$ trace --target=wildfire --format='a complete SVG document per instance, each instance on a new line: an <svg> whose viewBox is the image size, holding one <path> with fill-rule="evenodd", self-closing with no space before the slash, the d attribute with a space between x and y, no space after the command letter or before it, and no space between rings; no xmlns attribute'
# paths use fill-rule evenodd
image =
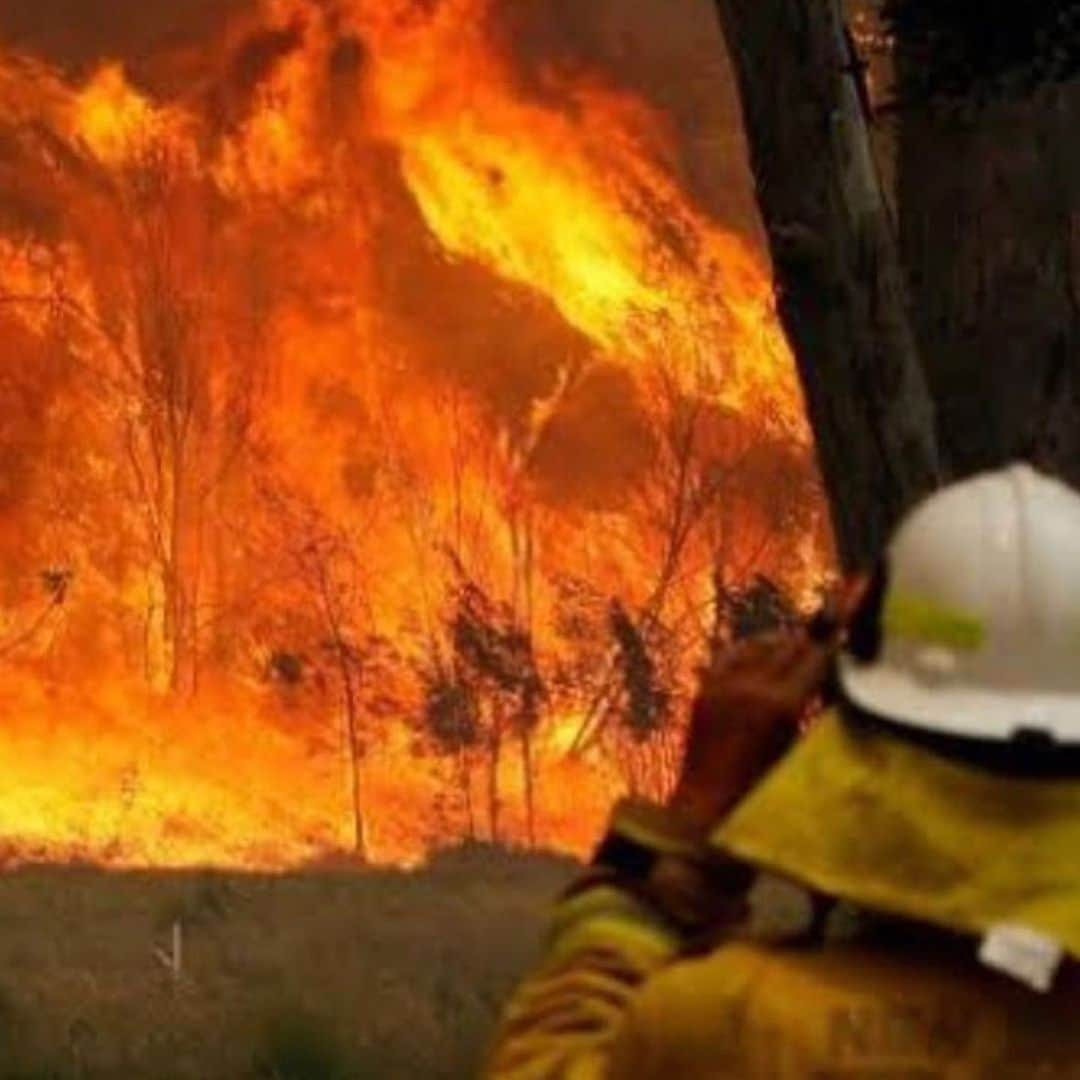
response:
<svg viewBox="0 0 1080 1080"><path fill-rule="evenodd" d="M169 130L169 118L131 88L120 64L108 64L102 68L74 99L73 126L99 161L109 164L121 163L138 142L150 143L162 139Z"/></svg>
<svg viewBox="0 0 1080 1080"><path fill-rule="evenodd" d="M0 829L12 858L86 858L113 864L287 866L353 849L364 857L409 864L435 845L469 835L583 850L618 788L660 789L670 778L680 711L702 652L732 625L725 605L773 603L759 573L801 604L828 567L828 543L798 383L772 308L769 268L751 244L700 209L678 181L673 132L648 102L592 70L557 74L558 94L533 92L494 31L496 0L320 5L307 0L268 0L216 42L188 92L155 95L111 59L78 84L31 58L0 53L0 552L0 697L11 720L0 740ZM584 733L595 749L584 757L567 754Z"/></svg>

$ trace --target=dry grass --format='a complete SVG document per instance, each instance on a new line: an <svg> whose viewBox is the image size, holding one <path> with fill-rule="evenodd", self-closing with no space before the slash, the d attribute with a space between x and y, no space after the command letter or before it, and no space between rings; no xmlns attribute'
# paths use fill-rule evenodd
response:
<svg viewBox="0 0 1080 1080"><path fill-rule="evenodd" d="M217 874L106 873L89 869L33 868L0 877L0 1080L59 1078L310 1080L456 1078L473 1075L498 1007L522 970L534 959L547 903L573 870L571 863L547 856L516 856L480 849L445 854L422 872L318 870L281 877ZM183 976L175 981L155 951L171 951L171 926L183 924Z"/></svg>

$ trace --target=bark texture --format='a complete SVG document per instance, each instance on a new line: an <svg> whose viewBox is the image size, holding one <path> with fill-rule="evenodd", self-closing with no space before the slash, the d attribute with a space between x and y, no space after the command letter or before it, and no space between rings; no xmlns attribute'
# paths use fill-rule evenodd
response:
<svg viewBox="0 0 1080 1080"><path fill-rule="evenodd" d="M899 173L902 254L915 300L915 323L931 388L938 408L940 442L951 473L963 476L1021 456L1080 485L1080 81L1075 80L996 100L934 101L905 106L901 115Z"/></svg>
<svg viewBox="0 0 1080 1080"><path fill-rule="evenodd" d="M842 559L847 566L864 566L875 558L902 512L937 485L940 474L934 413L911 327L895 237L870 148L859 69L845 31L838 0L715 0L738 82L757 193L775 267L779 312L795 354L807 399Z"/></svg>

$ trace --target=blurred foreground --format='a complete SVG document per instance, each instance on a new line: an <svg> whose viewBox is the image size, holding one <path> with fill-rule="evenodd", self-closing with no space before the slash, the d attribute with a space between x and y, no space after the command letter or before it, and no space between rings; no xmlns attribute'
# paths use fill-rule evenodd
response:
<svg viewBox="0 0 1080 1080"><path fill-rule="evenodd" d="M514 855L479 847L442 854L420 872L315 869L283 876L206 873L110 873L87 868L32 868L0 878L0 1079L52 1078L336 1080L340 1078L453 1078L473 1076L498 1009L515 980L535 957L548 901L573 872L573 862L546 855ZM180 974L174 974L176 925L180 931Z"/></svg>

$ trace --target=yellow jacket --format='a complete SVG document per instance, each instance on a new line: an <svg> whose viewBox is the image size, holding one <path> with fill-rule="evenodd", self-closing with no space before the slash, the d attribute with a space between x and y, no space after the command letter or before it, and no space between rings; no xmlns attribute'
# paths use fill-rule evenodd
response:
<svg viewBox="0 0 1080 1080"><path fill-rule="evenodd" d="M683 939L661 912L610 883L584 890L559 906L543 966L524 982L507 1009L487 1070L492 1080L635 1080L709 1077L839 1080L933 1080L951 1078L1080 1078L1080 987L1075 960L1080 954L1080 782L1007 779L940 759L885 735L856 731L830 716L722 827L713 840L726 851L888 916L884 925L906 930L812 948L732 939L699 959L686 958ZM1051 993L1041 993L978 962L978 942L996 929L1021 926L1060 946L1061 961Z"/></svg>
<svg viewBox="0 0 1080 1080"><path fill-rule="evenodd" d="M1075 983L1046 998L975 964L852 945L805 950L734 942L701 959L666 964L649 970L615 949L580 952L525 984L509 1011L488 1074L500 1080L675 1080L679 1078L790 1078L794 1080L943 1080L955 1078L1080 1078L1080 994Z"/></svg>

